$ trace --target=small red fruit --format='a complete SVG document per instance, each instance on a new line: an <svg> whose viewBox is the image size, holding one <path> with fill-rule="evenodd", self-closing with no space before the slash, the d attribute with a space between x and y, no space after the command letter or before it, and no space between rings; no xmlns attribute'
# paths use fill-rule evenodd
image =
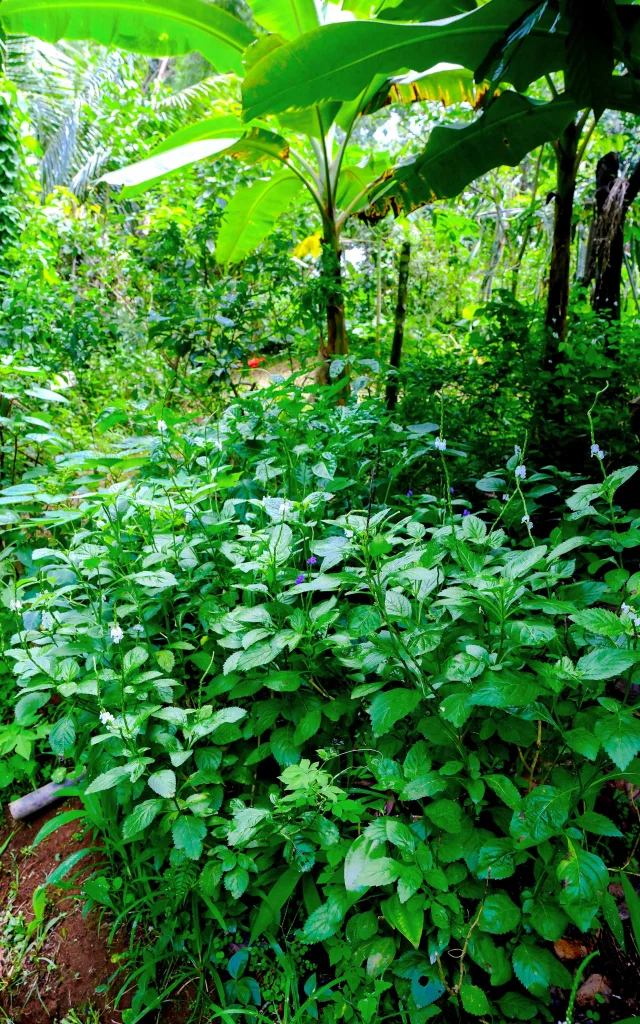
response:
<svg viewBox="0 0 640 1024"><path fill-rule="evenodd" d="M251 368L257 368L264 359L261 357L252 357L248 359L247 364Z"/></svg>

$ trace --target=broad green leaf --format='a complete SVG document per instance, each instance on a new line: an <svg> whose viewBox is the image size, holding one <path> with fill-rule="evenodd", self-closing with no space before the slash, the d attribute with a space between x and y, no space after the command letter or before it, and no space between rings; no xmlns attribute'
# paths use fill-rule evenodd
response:
<svg viewBox="0 0 640 1024"><path fill-rule="evenodd" d="M578 612L570 616L573 622L590 632L601 636L616 637L625 632L624 624L619 617L609 610L601 608L590 608Z"/></svg>
<svg viewBox="0 0 640 1024"><path fill-rule="evenodd" d="M495 893L487 896L482 905L482 912L478 926L482 930L494 934L503 934L515 930L520 921L520 910L506 893Z"/></svg>
<svg viewBox="0 0 640 1024"><path fill-rule="evenodd" d="M465 102L476 108L486 93L486 85L476 85L473 72L462 67L457 69L429 71L419 74L412 73L388 79L363 110L363 114L371 113L387 105L409 105L416 102L435 101L447 106Z"/></svg>
<svg viewBox="0 0 640 1024"><path fill-rule="evenodd" d="M63 757L73 748L76 738L76 731L74 720L69 716L65 716L56 723L52 728L49 734L49 742L54 753L59 757Z"/></svg>
<svg viewBox="0 0 640 1024"><path fill-rule="evenodd" d="M198 860L202 854L203 840L207 833L207 827L201 819L188 815L181 815L172 826L173 840L176 848L183 850L186 856L192 860Z"/></svg>
<svg viewBox="0 0 640 1024"><path fill-rule="evenodd" d="M477 5L476 0L386 0L381 4L377 5L376 15L384 20L405 22L414 21L426 22L450 18L475 9ZM342 7L349 10L354 10L354 4L360 0L346 0Z"/></svg>
<svg viewBox="0 0 640 1024"><path fill-rule="evenodd" d="M561 884L559 899L560 903L577 926L585 931L589 928L599 908L602 894L607 888L609 877L607 869L600 857L576 845L569 839L567 857L560 861L557 868L557 877Z"/></svg>
<svg viewBox="0 0 640 1024"><path fill-rule="evenodd" d="M502 1012L511 1019L528 1021L534 1019L538 1014L538 1006L531 1000L517 992L507 992L499 1001L499 1005Z"/></svg>
<svg viewBox="0 0 640 1024"><path fill-rule="evenodd" d="M178 581L174 574L166 570L156 570L154 571L143 571L133 574L128 578L135 581L142 587L159 590L178 586Z"/></svg>
<svg viewBox="0 0 640 1024"><path fill-rule="evenodd" d="M33 386L25 391L25 394L31 397L34 397L46 402L51 402L65 404L69 404L69 399L60 393L44 387Z"/></svg>
<svg viewBox="0 0 640 1024"><path fill-rule="evenodd" d="M600 748L600 740L594 736L593 732L583 727L570 730L564 734L564 739L570 749L578 753L594 762Z"/></svg>
<svg viewBox="0 0 640 1024"><path fill-rule="evenodd" d="M147 782L150 788L162 797L169 798L175 797L176 789L176 775L171 769L165 769L154 773L148 778Z"/></svg>
<svg viewBox="0 0 640 1024"><path fill-rule="evenodd" d="M537 932L547 941L556 941L562 937L569 922L567 915L558 905L556 900L549 897L540 897L526 901L525 908L529 915L531 923Z"/></svg>
<svg viewBox="0 0 640 1024"><path fill-rule="evenodd" d="M88 785L84 793L89 794L105 791L113 788L126 778L130 778L130 768L126 766L118 766L107 771L101 774Z"/></svg>
<svg viewBox="0 0 640 1024"><path fill-rule="evenodd" d="M345 910L343 902L337 895L331 895L326 902L312 912L304 925L301 936L302 941L312 943L325 940L335 934L344 917Z"/></svg>
<svg viewBox="0 0 640 1024"><path fill-rule="evenodd" d="M367 977L374 978L381 976L393 962L397 951L396 944L393 938L378 936L367 947L368 954L366 968Z"/></svg>
<svg viewBox="0 0 640 1024"><path fill-rule="evenodd" d="M198 162L223 153L240 137L229 134L222 136L205 139L184 144L111 172L104 174L100 180L111 186L122 186L122 198L126 199L135 197L169 176Z"/></svg>
<svg viewBox="0 0 640 1024"><path fill-rule="evenodd" d="M200 161L214 157L218 159L227 156L252 164L266 159L285 160L289 154L289 146L282 136L260 127L247 128L233 115L223 115L216 118L202 120L175 133L155 148L148 158L103 176L102 180L109 184L122 186L121 199L133 198L165 178Z"/></svg>
<svg viewBox="0 0 640 1024"><path fill-rule="evenodd" d="M388 209L411 211L428 202L458 195L467 185L493 168L503 165L516 166L531 151L546 141L556 139L576 114L576 104L570 97L562 96L547 103L541 103L510 91L502 94L479 119L470 124L466 123L433 129L425 150L412 162L399 166L391 177L372 187L370 194L372 209L377 216L384 216ZM540 558L546 554L545 546L521 552L507 563L504 573L509 580L523 574Z"/></svg>
<svg viewBox="0 0 640 1024"><path fill-rule="evenodd" d="M557 985L558 987L570 989L572 982L571 975L559 962L548 949L529 943L522 942L514 951L512 959L515 974L519 981L533 994L537 996L543 996L547 994L550 985Z"/></svg>
<svg viewBox="0 0 640 1024"><path fill-rule="evenodd" d="M580 658L577 664L577 669L583 679L592 680L608 679L624 672L638 661L638 652L616 649L597 649Z"/></svg>
<svg viewBox="0 0 640 1024"><path fill-rule="evenodd" d="M455 833L460 832L462 825L462 813L460 805L451 800L445 799L441 799L428 804L424 809L424 813L436 827L450 833Z"/></svg>
<svg viewBox="0 0 640 1024"><path fill-rule="evenodd" d="M522 797L513 782L505 776L497 774L493 775L483 776L483 780L510 809L514 811L519 811L522 803Z"/></svg>
<svg viewBox="0 0 640 1024"><path fill-rule="evenodd" d="M621 837L624 835L611 820L605 815L592 811L588 811L574 819L572 823L585 830L593 834L598 835L612 837Z"/></svg>
<svg viewBox="0 0 640 1024"><path fill-rule="evenodd" d="M240 899L248 887L250 879L248 871L242 867L237 867L232 870L227 872L224 876L224 886L231 894L235 900Z"/></svg>
<svg viewBox="0 0 640 1024"><path fill-rule="evenodd" d="M388 732L400 720L415 710L420 701L419 691L401 688L379 692L374 698L368 710L371 721L374 736L380 736Z"/></svg>
<svg viewBox="0 0 640 1024"><path fill-rule="evenodd" d="M491 1013L490 1005L483 990L477 986L469 984L463 984L460 989L460 996L463 1008L468 1013L475 1016L481 1016Z"/></svg>
<svg viewBox="0 0 640 1024"><path fill-rule="evenodd" d="M386 856L385 845L365 835L360 835L353 843L347 853L344 865L344 883L347 891L357 891L371 885L385 885L394 881L398 876L398 867L394 861Z"/></svg>
<svg viewBox="0 0 640 1024"><path fill-rule="evenodd" d="M510 830L518 846L524 848L533 846L561 832L567 820L571 803L572 792L571 788L562 789L548 785L540 785L531 791L524 799L520 810L515 812L511 823Z"/></svg>
<svg viewBox="0 0 640 1024"><path fill-rule="evenodd" d="M494 43L509 27L520 12L528 10L527 0L494 0L482 7L453 21L415 25L398 25L381 22L349 22L324 26L272 51L255 64L249 71L243 84L243 102L246 120L264 113L275 113L312 106L323 100L354 100L363 93L376 75L392 76L410 70L423 73L442 61L475 70ZM548 38L546 26L540 24L535 31L535 38ZM533 69L534 79L543 72Z"/></svg>
<svg viewBox="0 0 640 1024"><path fill-rule="evenodd" d="M477 874L478 878L484 879L490 876L492 880L499 880L507 878L513 875L515 871L515 854L513 841L509 839L497 839L483 845L478 853Z"/></svg>
<svg viewBox="0 0 640 1024"><path fill-rule="evenodd" d="M595 735L616 766L622 770L626 769L636 755L640 750L640 722L631 711L625 709L620 705L617 711L606 713L595 725Z"/></svg>
<svg viewBox="0 0 640 1024"><path fill-rule="evenodd" d="M216 259L223 264L236 263L241 261L265 239L280 217L298 195L303 185L299 178L292 171L282 170L266 180L258 180L249 187L238 189L228 204L218 236L216 248Z"/></svg>
<svg viewBox="0 0 640 1024"><path fill-rule="evenodd" d="M296 868L290 867L281 874L261 903L251 930L251 942L253 942L266 931L270 930L275 926L278 914L284 905L291 897L301 877L301 872Z"/></svg>
<svg viewBox="0 0 640 1024"><path fill-rule="evenodd" d="M124 820L122 827L122 832L124 840L129 840L135 837L155 819L159 813L161 813L165 805L163 799L149 799L137 805L133 812L128 815Z"/></svg>
<svg viewBox="0 0 640 1024"><path fill-rule="evenodd" d="M123 668L125 675L129 675L146 662L149 656L148 651L138 646L126 652L123 658Z"/></svg>
<svg viewBox="0 0 640 1024"><path fill-rule="evenodd" d="M247 0L257 22L270 33L277 34L288 40L292 40L305 33L313 31L319 27L319 21L316 6L313 0Z"/></svg>
<svg viewBox="0 0 640 1024"><path fill-rule="evenodd" d="M383 901L380 905L383 914L388 923L395 928L418 950L424 926L424 898L419 895L412 896L407 902L402 903L396 893L389 900Z"/></svg>
<svg viewBox="0 0 640 1024"><path fill-rule="evenodd" d="M253 33L245 24L222 9L200 0L118 0L117 4L109 0L6 0L2 5L1 21L6 34L32 35L55 44L61 39L91 40L105 46L112 46L153 57L176 56L198 51L220 72L242 72L242 51L254 40Z"/></svg>

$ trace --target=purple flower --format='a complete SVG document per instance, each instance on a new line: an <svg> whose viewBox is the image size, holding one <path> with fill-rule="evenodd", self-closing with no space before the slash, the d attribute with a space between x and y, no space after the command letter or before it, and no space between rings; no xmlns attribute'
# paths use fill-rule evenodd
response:
<svg viewBox="0 0 640 1024"><path fill-rule="evenodd" d="M408 490L407 493L407 497L410 498L412 497L414 492L412 490Z"/></svg>
<svg viewBox="0 0 640 1024"><path fill-rule="evenodd" d="M299 574L295 581L296 585L304 583L305 577L303 573L302 573L300 574Z"/></svg>
<svg viewBox="0 0 640 1024"><path fill-rule="evenodd" d="M454 487L450 487L449 490L450 495L452 495L456 492L455 491Z"/></svg>
<svg viewBox="0 0 640 1024"><path fill-rule="evenodd" d="M463 513L463 517L469 516L471 514L469 509L464 509Z"/></svg>
<svg viewBox="0 0 640 1024"><path fill-rule="evenodd" d="M317 560L315 556L312 555L307 561L308 566L309 565L313 565L317 564Z"/></svg>

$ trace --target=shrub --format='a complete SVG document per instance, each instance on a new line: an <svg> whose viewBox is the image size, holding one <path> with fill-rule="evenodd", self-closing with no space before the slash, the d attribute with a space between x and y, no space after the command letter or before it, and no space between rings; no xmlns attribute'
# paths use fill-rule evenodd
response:
<svg viewBox="0 0 640 1024"><path fill-rule="evenodd" d="M505 465L508 496L473 515L450 489L451 466L462 454L434 445L435 424L417 430L387 426L374 399L339 407L312 406L289 385L238 402L216 423L167 424L109 457L85 452L85 466L110 466L102 487L88 487L68 519L50 520L51 535L33 549L21 576L6 557L3 602L12 623L5 658L13 664L19 689L15 721L27 729L49 718L48 746L63 770L86 773L86 823L101 834L111 865L86 883L86 895L133 929L146 928L130 1023L191 977L210 1013L254 1009L262 1020L282 1019L336 1021L457 1019L460 1011L497 1020L558 1019L551 992L569 992L573 978L549 946L571 925L587 933L607 925L622 944L622 925L607 885L626 862L632 808L614 783L640 784L640 726L634 712L640 618L631 554L640 544L640 521L615 506L616 491L636 470L620 469L574 491L568 512L548 537L537 537L526 493L537 484L518 451ZM430 493L404 494L398 482L411 465L431 477Z"/></svg>

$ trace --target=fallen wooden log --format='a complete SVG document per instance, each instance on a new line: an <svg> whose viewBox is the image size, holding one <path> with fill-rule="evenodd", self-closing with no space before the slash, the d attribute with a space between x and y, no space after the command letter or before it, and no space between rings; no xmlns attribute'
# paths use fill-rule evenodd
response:
<svg viewBox="0 0 640 1024"><path fill-rule="evenodd" d="M49 783L18 799L9 804L9 811L13 820L22 820L54 804L65 797L65 791L83 781L84 775L72 779L68 779L61 783Z"/></svg>

